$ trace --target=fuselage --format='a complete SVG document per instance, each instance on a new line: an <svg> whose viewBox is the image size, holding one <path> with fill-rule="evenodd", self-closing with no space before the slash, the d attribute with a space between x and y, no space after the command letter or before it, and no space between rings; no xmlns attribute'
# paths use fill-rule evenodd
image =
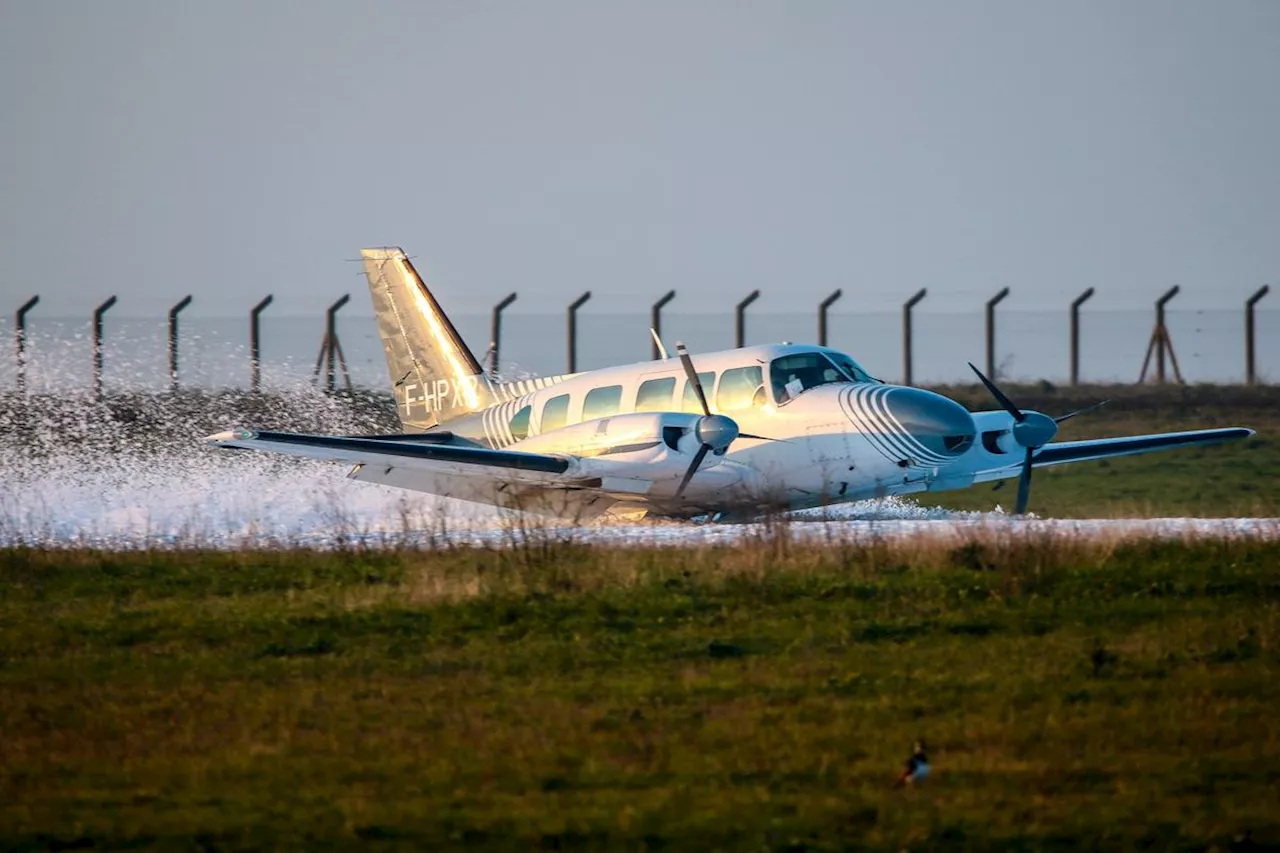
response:
<svg viewBox="0 0 1280 853"><path fill-rule="evenodd" d="M823 347L782 344L750 347L695 355L693 360L712 412L733 418L743 432L772 440L739 437L717 463L694 479L685 500L663 507L664 490L660 485L645 497L651 511L679 514L762 504L799 508L925 490L942 481L950 489L963 484L963 457L982 450L973 416L956 402L926 390L878 382L845 354ZM699 401L677 358L671 358L541 380L546 386L443 424L459 439L483 447L540 452L575 451L556 442L567 426L588 422L605 423L620 415L648 412L702 413Z"/></svg>

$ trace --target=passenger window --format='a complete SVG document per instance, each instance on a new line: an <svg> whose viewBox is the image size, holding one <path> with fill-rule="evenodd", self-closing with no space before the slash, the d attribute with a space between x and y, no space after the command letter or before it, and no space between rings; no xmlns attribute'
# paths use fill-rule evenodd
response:
<svg viewBox="0 0 1280 853"><path fill-rule="evenodd" d="M540 432L544 433L561 428L567 423L570 396L566 394L552 398L544 406L541 422Z"/></svg>
<svg viewBox="0 0 1280 853"><path fill-rule="evenodd" d="M760 365L727 370L721 375L716 394L716 407L721 411L730 411L763 405L765 401L764 393L757 395L757 391L763 391L763 371Z"/></svg>
<svg viewBox="0 0 1280 853"><path fill-rule="evenodd" d="M516 413L512 418L509 424L509 429L515 441L519 441L527 437L529 433L532 406L525 406Z"/></svg>
<svg viewBox="0 0 1280 853"><path fill-rule="evenodd" d="M671 410L676 380L673 376L668 378L652 379L641 384L638 391L635 408L635 412L667 411Z"/></svg>
<svg viewBox="0 0 1280 853"><path fill-rule="evenodd" d="M621 385L617 385L593 389L585 396L582 420L586 421L614 414L619 411L622 393Z"/></svg>
<svg viewBox="0 0 1280 853"><path fill-rule="evenodd" d="M686 381L682 404L681 411L691 413L702 414L702 408L693 384ZM713 392L716 375L714 372L697 373L709 406L714 399Z"/></svg>

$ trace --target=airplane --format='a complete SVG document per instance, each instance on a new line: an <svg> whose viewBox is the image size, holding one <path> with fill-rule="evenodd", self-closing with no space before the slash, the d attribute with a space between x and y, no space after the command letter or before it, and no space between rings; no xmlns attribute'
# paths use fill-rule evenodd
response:
<svg viewBox="0 0 1280 853"><path fill-rule="evenodd" d="M361 251L402 431L385 435L316 435L236 428L205 439L216 447L268 451L352 465L348 478L577 521L655 517L743 522L771 512L807 509L872 498L959 489L983 482L1019 478L1015 513L1026 514L1034 469L1242 438L1255 434L1248 428L1224 428L1078 441L1054 441L1061 423L1097 406L1055 417L1018 407L993 381L969 364L1000 408L972 413L955 401L926 389L880 382L847 354L822 346L772 343L694 355L680 342L672 359L656 336L662 359L564 375L502 381L486 374L404 252L398 248L370 248Z"/></svg>

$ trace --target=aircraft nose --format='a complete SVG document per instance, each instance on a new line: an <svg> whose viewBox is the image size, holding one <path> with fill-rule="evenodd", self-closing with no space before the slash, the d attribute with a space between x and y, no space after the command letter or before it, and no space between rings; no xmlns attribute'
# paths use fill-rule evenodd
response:
<svg viewBox="0 0 1280 853"><path fill-rule="evenodd" d="M972 446L976 433L973 417L964 407L947 397L917 388L901 386L862 386L850 401L864 431L868 429L880 434L896 455L922 463L941 463L962 455Z"/></svg>
<svg viewBox="0 0 1280 853"><path fill-rule="evenodd" d="M948 398L922 389L907 387L894 387L885 396L885 406L893 418L912 438L934 453L947 457L961 456L972 445L976 432L975 425L971 415L963 406Z"/></svg>

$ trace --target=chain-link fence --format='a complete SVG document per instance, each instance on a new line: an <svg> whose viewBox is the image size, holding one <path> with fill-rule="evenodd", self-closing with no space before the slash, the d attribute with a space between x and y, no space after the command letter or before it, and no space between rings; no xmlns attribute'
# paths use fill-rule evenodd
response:
<svg viewBox="0 0 1280 853"><path fill-rule="evenodd" d="M1187 382L1241 383L1246 377L1245 315L1243 307L1233 310L1168 310L1167 326L1181 374ZM995 329L994 363L1001 378L1064 383L1070 378L1069 312L999 311ZM183 316L178 347L178 374L181 385L209 388L250 387L249 319ZM56 319L28 316L25 337L26 386L33 393L92 388L94 367L93 326L91 319ZM923 384L973 381L965 362L985 365L987 344L984 312L934 313L919 307L913 313L913 382ZM1080 314L1080 381L1088 383L1137 382L1154 326L1152 311L1088 311ZM163 389L170 384L167 318L141 319L106 315L103 322L102 381L104 389ZM518 302L503 314L499 371L506 376L555 374L568 370L568 322L565 313L524 313ZM871 373L891 382L904 377L903 313L831 310L828 319L828 345L849 353ZM577 314L577 367L581 371L651 358L650 315L593 311L588 302ZM261 367L263 385L291 383L311 377L324 336L324 317L287 317L264 313L261 319ZM357 386L382 388L388 379L374 320L354 313L338 316L337 330L352 380ZM668 308L662 319L663 339L670 350L682 339L696 354L735 346L734 313L682 313ZM783 313L758 311L745 317L746 343L815 342L819 334L816 311ZM1256 371L1260 382L1280 381L1280 310L1258 309L1256 315ZM479 360L484 361L490 338L490 316L464 313L452 318ZM18 381L16 332L10 320L0 327L0 387L14 388ZM1165 368L1171 381L1175 374L1171 359Z"/></svg>

